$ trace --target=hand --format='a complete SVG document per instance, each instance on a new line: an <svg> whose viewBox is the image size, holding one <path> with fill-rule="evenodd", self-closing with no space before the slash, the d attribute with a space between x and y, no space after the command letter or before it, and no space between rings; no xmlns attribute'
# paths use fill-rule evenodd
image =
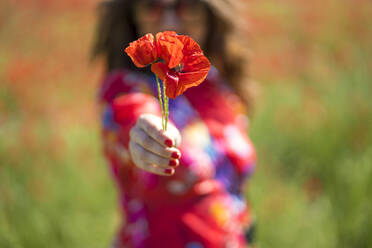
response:
<svg viewBox="0 0 372 248"><path fill-rule="evenodd" d="M174 168L179 165L179 159L181 156L181 151L176 148L180 145L181 139L180 133L177 128L169 122L168 123L167 131L162 131L162 120L160 117L150 114L142 114L138 119L136 125L130 129L129 151L132 159L136 166L154 174L169 176L174 174L175 170Z"/></svg>

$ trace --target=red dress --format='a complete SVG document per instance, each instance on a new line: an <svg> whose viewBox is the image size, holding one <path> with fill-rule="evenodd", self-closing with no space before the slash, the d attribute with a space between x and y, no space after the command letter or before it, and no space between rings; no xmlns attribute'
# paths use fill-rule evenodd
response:
<svg viewBox="0 0 372 248"><path fill-rule="evenodd" d="M182 157L174 175L169 177L154 175L136 167L131 160L128 151L129 131L141 113L152 113L160 116L160 108L157 98L155 79L149 76L122 70L112 72L105 78L100 91L100 99L102 106L102 116L104 151L118 187L123 218L123 222L116 239L114 247L145 248L236 248L247 247L244 232L250 224L250 211L242 192L244 183L254 170L256 161L254 148L246 133L246 120L244 106L239 99L225 83L220 79L216 70L212 67L209 75L201 85L190 89L174 100L170 98L169 107L169 120L180 130L182 138L181 150Z"/></svg>

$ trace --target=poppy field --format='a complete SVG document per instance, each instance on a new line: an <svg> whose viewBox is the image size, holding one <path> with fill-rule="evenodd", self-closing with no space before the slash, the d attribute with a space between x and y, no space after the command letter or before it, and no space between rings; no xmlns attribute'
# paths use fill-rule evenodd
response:
<svg viewBox="0 0 372 248"><path fill-rule="evenodd" d="M256 247L318 247L322 248L355 247L370 247L372 243L372 121L372 18L372 3L368 0L299 0L265 1L251 0L247 15L250 24L251 76L257 83L255 107L248 130L257 150L258 164L256 172L246 187L246 193L255 215L256 229ZM22 248L61 247L78 248L109 247L120 219L115 189L101 151L97 97L97 89L104 72L101 61L90 62L91 45L94 34L96 0L6 0L0 2L0 248Z"/></svg>

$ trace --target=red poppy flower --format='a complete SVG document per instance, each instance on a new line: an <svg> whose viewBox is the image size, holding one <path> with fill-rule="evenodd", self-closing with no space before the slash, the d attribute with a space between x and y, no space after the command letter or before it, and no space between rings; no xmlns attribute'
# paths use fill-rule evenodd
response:
<svg viewBox="0 0 372 248"><path fill-rule="evenodd" d="M137 67L144 67L152 63L158 59L158 55L154 37L152 34L146 34L146 35L135 41L130 43L128 47L124 50L130 57L134 63Z"/></svg>
<svg viewBox="0 0 372 248"><path fill-rule="evenodd" d="M174 98L181 94L186 90L191 87L196 86L203 82L207 75L209 71L210 67L210 62L204 55L198 44L188 36L176 35L177 39L183 44L182 52L183 56L180 60L178 56L176 60L167 60L164 56L165 63L161 62L158 62L152 65L151 70L162 79L166 86L166 95L171 98ZM175 67L171 67L177 62L178 63Z"/></svg>
<svg viewBox="0 0 372 248"><path fill-rule="evenodd" d="M163 81L166 86L166 95L171 98L175 98L189 88L198 85L204 81L210 69L210 62L204 55L199 45L188 36L178 35L174 32L170 31L167 31L156 34L156 41L155 43L151 34L146 35L138 40L131 43L129 47L125 50L132 59L136 66L142 67L153 62L151 69ZM155 49L155 52L150 49ZM162 60L157 62L158 59Z"/></svg>

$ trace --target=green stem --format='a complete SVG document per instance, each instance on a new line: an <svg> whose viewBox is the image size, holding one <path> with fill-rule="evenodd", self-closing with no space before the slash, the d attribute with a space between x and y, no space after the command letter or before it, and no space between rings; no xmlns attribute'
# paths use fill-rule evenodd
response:
<svg viewBox="0 0 372 248"><path fill-rule="evenodd" d="M167 130L168 114L168 97L166 95L166 87L164 81L163 84L163 95L164 101L163 99L164 104L165 120L165 130Z"/></svg>
<svg viewBox="0 0 372 248"><path fill-rule="evenodd" d="M168 101L169 99L166 95L166 121L165 126L167 130L167 127L169 113L169 108Z"/></svg>
<svg viewBox="0 0 372 248"><path fill-rule="evenodd" d="M164 119L164 115L165 111L162 99L161 90L158 76L156 75L155 74L158 89L159 101L161 106L162 120L162 126L163 130L166 130L166 127Z"/></svg>

